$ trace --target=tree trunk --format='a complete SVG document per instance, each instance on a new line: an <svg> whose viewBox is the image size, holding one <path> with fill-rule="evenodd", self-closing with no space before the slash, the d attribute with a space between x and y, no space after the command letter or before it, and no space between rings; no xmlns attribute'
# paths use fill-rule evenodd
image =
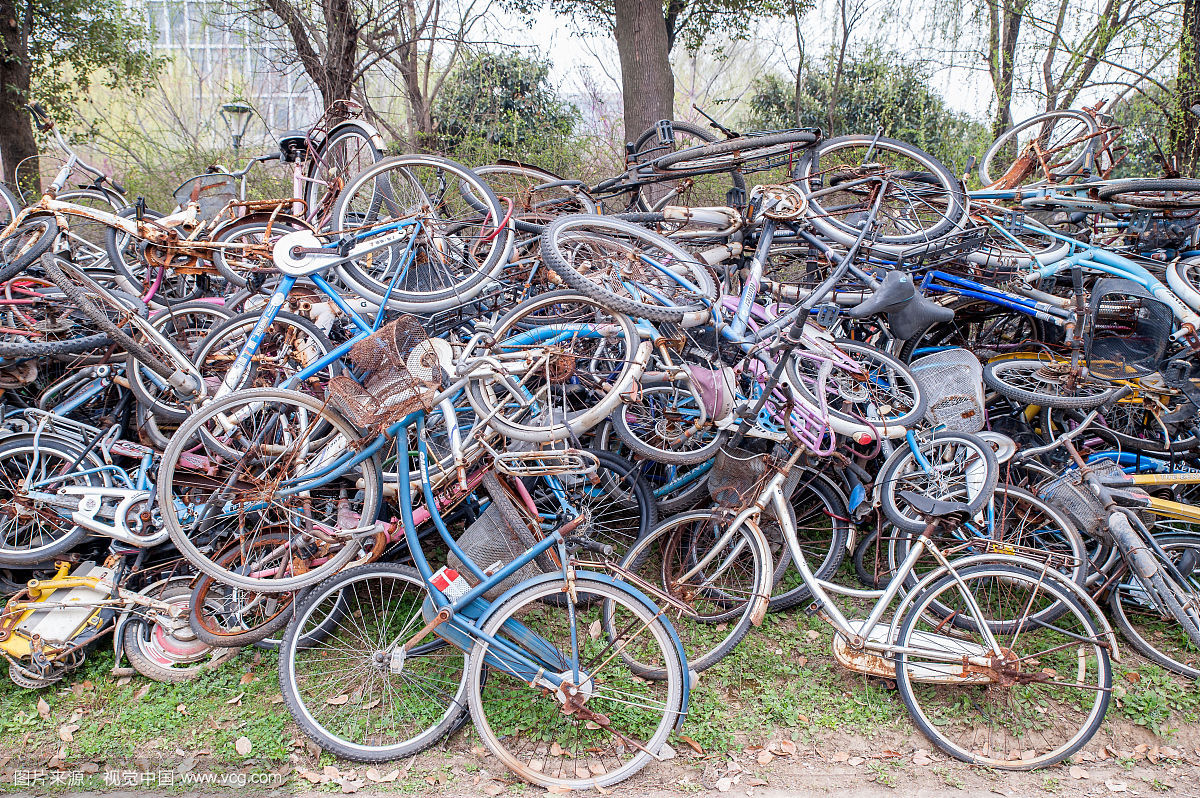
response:
<svg viewBox="0 0 1200 798"><path fill-rule="evenodd" d="M1178 103L1171 126L1172 144L1181 172L1185 174L1194 174L1200 159L1200 119L1190 111L1191 107L1200 102L1200 0L1183 0L1177 93Z"/></svg>
<svg viewBox="0 0 1200 798"><path fill-rule="evenodd" d="M666 21L661 0L614 0L615 34L621 65L625 136L627 141L632 142L645 130L659 120L673 118L674 82L669 61L669 47Z"/></svg>
<svg viewBox="0 0 1200 798"><path fill-rule="evenodd" d="M16 168L21 161L38 154L31 118L24 106L30 99L31 74L28 53L29 19L23 21L15 0L0 0L0 159L3 163L3 181L11 185L16 185ZM34 169L30 188L40 193L40 186Z"/></svg>

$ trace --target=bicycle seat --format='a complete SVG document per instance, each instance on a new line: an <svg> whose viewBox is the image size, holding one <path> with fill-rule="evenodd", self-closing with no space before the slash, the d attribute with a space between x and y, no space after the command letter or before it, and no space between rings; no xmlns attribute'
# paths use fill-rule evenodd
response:
<svg viewBox="0 0 1200 798"><path fill-rule="evenodd" d="M849 315L853 318L860 319L897 310L913 299L916 292L912 279L907 273L896 271L889 271L881 283L867 299L849 310Z"/></svg>
<svg viewBox="0 0 1200 798"><path fill-rule="evenodd" d="M914 291L912 298L897 309L890 311L887 315L888 325L893 335L900 340L906 340L924 331L934 324L947 322L953 319L955 314L953 308L941 305L929 299L919 292Z"/></svg>
<svg viewBox="0 0 1200 798"><path fill-rule="evenodd" d="M971 516L968 504L961 502L939 500L911 491L901 491L898 496L908 503L921 515L927 518L945 518L958 517L961 521Z"/></svg>

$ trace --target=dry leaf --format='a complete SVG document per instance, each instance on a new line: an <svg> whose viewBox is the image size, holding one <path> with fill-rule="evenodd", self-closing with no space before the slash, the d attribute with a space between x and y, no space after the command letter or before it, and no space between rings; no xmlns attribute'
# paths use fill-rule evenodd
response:
<svg viewBox="0 0 1200 798"><path fill-rule="evenodd" d="M47 702L43 698L39 698L37 704L37 711L40 717L47 720L50 716L50 708Z"/></svg>
<svg viewBox="0 0 1200 798"><path fill-rule="evenodd" d="M340 785L341 792L344 794L351 794L356 792L364 786L364 782L358 781L343 781Z"/></svg>
<svg viewBox="0 0 1200 798"><path fill-rule="evenodd" d="M767 785L767 781L763 779L759 778L752 777L747 779L744 782L747 787L754 787L763 786Z"/></svg>
<svg viewBox="0 0 1200 798"><path fill-rule="evenodd" d="M90 774L98 773L100 767L98 763L92 762L86 762L78 765L79 770L85 773Z"/></svg>
<svg viewBox="0 0 1200 798"><path fill-rule="evenodd" d="M858 756L853 756L848 760L847 764L853 767L857 767L865 762L865 758Z"/></svg>
<svg viewBox="0 0 1200 798"><path fill-rule="evenodd" d="M175 772L180 775L185 774L194 769L196 763L194 756L189 755L176 767Z"/></svg>
<svg viewBox="0 0 1200 798"><path fill-rule="evenodd" d="M329 705L338 706L346 704L349 700L349 694L342 694L328 699L324 702Z"/></svg>
<svg viewBox="0 0 1200 798"><path fill-rule="evenodd" d="M505 787L497 782L493 781L483 787L483 792L489 796L495 796L499 795L505 791Z"/></svg>
<svg viewBox="0 0 1200 798"><path fill-rule="evenodd" d="M672 759L676 758L677 754L674 748L668 744L664 743L657 754L660 761L672 760Z"/></svg>
<svg viewBox="0 0 1200 798"><path fill-rule="evenodd" d="M717 781L716 786L717 790L721 792L728 792L732 786L732 780L726 776Z"/></svg>
<svg viewBox="0 0 1200 798"><path fill-rule="evenodd" d="M269 703L274 704L280 704L284 702L284 699L282 695L276 695L271 697Z"/></svg>
<svg viewBox="0 0 1200 798"><path fill-rule="evenodd" d="M241 700L245 694L244 692L240 692L240 693L225 702L228 705L241 705Z"/></svg>
<svg viewBox="0 0 1200 798"><path fill-rule="evenodd" d="M1106 780L1104 783L1109 790L1115 793L1127 792L1127 783L1113 780Z"/></svg>
<svg viewBox="0 0 1200 798"><path fill-rule="evenodd" d="M771 763L775 757L770 751L764 750L759 752L756 759L759 765L767 765Z"/></svg>
<svg viewBox="0 0 1200 798"><path fill-rule="evenodd" d="M251 684L255 679L255 675L251 672L246 672L240 677L239 684L243 686Z"/></svg>
<svg viewBox="0 0 1200 798"><path fill-rule="evenodd" d="M296 773L301 777L315 785L321 783L322 779L322 775L310 770L302 768L297 768Z"/></svg>
<svg viewBox="0 0 1200 798"><path fill-rule="evenodd" d="M780 753L791 756L795 756L797 752L797 747L794 741L788 739L778 742L778 749Z"/></svg>
<svg viewBox="0 0 1200 798"><path fill-rule="evenodd" d="M602 633L602 628L600 620L598 619L592 622L589 626L589 636L594 640L598 640Z"/></svg>
<svg viewBox="0 0 1200 798"><path fill-rule="evenodd" d="M816 640L820 638L820 632L813 630L809 630L805 635L811 640Z"/></svg>
<svg viewBox="0 0 1200 798"><path fill-rule="evenodd" d="M245 736L240 736L234 743L235 750L242 756L246 756L250 754L252 750L252 744L249 738Z"/></svg>
<svg viewBox="0 0 1200 798"><path fill-rule="evenodd" d="M1069 767L1069 776L1074 779L1081 780L1090 778L1088 772L1081 767L1075 766Z"/></svg>
<svg viewBox="0 0 1200 798"><path fill-rule="evenodd" d="M68 743L73 742L73 733L79 730L80 726L77 724L68 724L59 727L58 734L62 741Z"/></svg>
<svg viewBox="0 0 1200 798"><path fill-rule="evenodd" d="M151 684L145 684L136 691L133 696L133 700L137 701L143 698L149 692L151 688Z"/></svg>
<svg viewBox="0 0 1200 798"><path fill-rule="evenodd" d="M331 779L337 779L341 778L341 773L335 766L327 765L322 768L322 774Z"/></svg>
<svg viewBox="0 0 1200 798"><path fill-rule="evenodd" d="M704 755L704 749L696 740L684 735L679 735L678 739L683 742L691 748L698 754Z"/></svg>
<svg viewBox="0 0 1200 798"><path fill-rule="evenodd" d="M796 658L796 662L799 667L805 667L807 663L807 657L803 656L799 656Z"/></svg>
<svg viewBox="0 0 1200 798"><path fill-rule="evenodd" d="M304 745L306 752L312 757L319 757L322 751L319 745L310 740L306 740Z"/></svg>
<svg viewBox="0 0 1200 798"><path fill-rule="evenodd" d="M846 752L835 752L828 758L834 762L846 762L850 759L850 754Z"/></svg>
<svg viewBox="0 0 1200 798"><path fill-rule="evenodd" d="M570 794L573 790L569 787L558 785L552 785L547 788L547 792L551 794Z"/></svg>
<svg viewBox="0 0 1200 798"><path fill-rule="evenodd" d="M399 769L394 769L386 773L380 773L376 768L368 768L365 775L368 780L377 783L388 783L396 781L400 775Z"/></svg>
<svg viewBox="0 0 1200 798"><path fill-rule="evenodd" d="M123 686L128 684L132 681L130 676L123 676L118 678L116 682L116 686Z"/></svg>

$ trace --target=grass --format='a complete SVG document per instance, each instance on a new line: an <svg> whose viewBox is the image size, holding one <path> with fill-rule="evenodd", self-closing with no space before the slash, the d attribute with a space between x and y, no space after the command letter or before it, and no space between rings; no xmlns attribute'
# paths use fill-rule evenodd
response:
<svg viewBox="0 0 1200 798"><path fill-rule="evenodd" d="M196 772L291 773L295 764L288 755L297 754L304 766L319 771L324 764L364 772L364 768L322 753L316 758L281 702L273 653L248 649L192 683L160 684L137 677L119 680L111 678L112 652L98 651L67 681L40 691L26 691L5 680L0 687L0 757L11 757L0 769L45 768L53 756L61 758L69 769L94 764L99 768L86 784L105 786L100 779L107 767L130 767L151 771L194 760ZM825 747L832 731L886 744L889 736L915 734L897 694L880 681L845 671L831 658L828 628L818 619L799 611L770 616L727 657L702 675L693 689L689 718L681 733L711 754L784 738ZM1118 690L1108 717L1143 726L1169 744L1175 728L1200 720L1200 692L1152 664L1134 664L1132 656L1114 672ZM388 789L407 792L455 781L450 761L425 761ZM865 773L882 788L895 784L894 764L868 760ZM480 743L468 727L450 746L454 752L465 752ZM240 736L251 741L250 753L243 757L234 747ZM962 785L949 771L936 774L950 788ZM1046 775L1046 791L1057 789L1057 777ZM687 750L687 741L676 741L676 749Z"/></svg>

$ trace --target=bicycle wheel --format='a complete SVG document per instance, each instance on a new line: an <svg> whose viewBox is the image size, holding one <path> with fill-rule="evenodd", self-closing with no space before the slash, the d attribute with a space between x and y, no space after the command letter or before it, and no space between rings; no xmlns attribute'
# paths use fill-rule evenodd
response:
<svg viewBox="0 0 1200 798"><path fill-rule="evenodd" d="M726 431L715 429L711 419L704 419L700 402L695 393L681 382L663 381L642 383L635 397L628 398L610 417L614 432L636 455L662 463L677 465L691 465L709 460L716 455L728 436Z"/></svg>
<svg viewBox="0 0 1200 798"><path fill-rule="evenodd" d="M514 231L507 221L507 213L485 183L465 166L432 156L410 155L385 158L348 181L334 208L331 223L336 230L381 227L391 222L408 221L410 225L397 231L403 235L387 247L336 267L348 287L374 301L380 301L392 286L388 305L407 312L429 313L465 305L491 284L511 252Z"/></svg>
<svg viewBox="0 0 1200 798"><path fill-rule="evenodd" d="M827 140L817 147L812 157L801 166L797 186L808 199L806 214L809 221L822 235L844 245L850 245L859 238L870 210L878 204L873 230L867 232L866 241L872 248L893 253L935 241L959 229L966 220L968 200L958 180L949 169L930 155L906 143L868 135L850 135Z"/></svg>
<svg viewBox="0 0 1200 798"><path fill-rule="evenodd" d="M691 207L721 206L730 205L731 191L745 197L746 185L744 176L734 167L728 171L694 175L682 179L657 181L639 187L635 198L640 210L651 211L666 203ZM683 121L671 121L674 142L667 144L660 143L658 126L654 126L643 132L634 143L634 158L641 165L668 155L675 154L713 143L716 137L714 132L699 125Z"/></svg>
<svg viewBox="0 0 1200 798"><path fill-rule="evenodd" d="M463 354L466 361L478 357L495 357L502 373L477 376L468 383L468 398L476 414L502 433L528 442L549 442L583 434L612 413L624 392L640 375L649 353L649 344L641 342L635 324L626 316L610 311L601 303L573 291L554 291L526 300L499 321L489 343L480 343Z"/></svg>
<svg viewBox="0 0 1200 798"><path fill-rule="evenodd" d="M239 647L256 643L270 636L284 627L292 617L293 593L271 594L258 594L225 585L206 575L201 575L192 587L188 618L192 631L199 640L211 646L222 647ZM267 535L255 541L254 546L266 555L280 547L286 548L288 541L285 537ZM222 565L232 564L245 554L236 545L216 559Z"/></svg>
<svg viewBox="0 0 1200 798"><path fill-rule="evenodd" d="M717 289L707 267L671 241L638 225L609 217L576 214L559 218L546 228L541 241L541 252L546 264L570 286L615 311L656 322L681 322L690 314L705 314L716 297Z"/></svg>
<svg viewBox="0 0 1200 798"><path fill-rule="evenodd" d="M290 378L327 355L335 348L325 334L310 320L291 313L279 312L264 332L259 343L251 355L240 380L233 384L225 385L230 370L249 341L262 313L249 310L214 326L195 351L193 359L210 393L235 391L250 387L280 387ZM326 387L332 378L345 372L340 361L326 366L303 383L290 387L321 398L326 397Z"/></svg>
<svg viewBox="0 0 1200 798"><path fill-rule="evenodd" d="M212 329L228 320L231 315L223 306L204 299L172 305L153 314L149 320L151 326L158 331L184 356L193 359L205 337ZM142 404L167 421L182 421L190 412L190 404L181 402L159 377L140 365L135 357L130 356L125 364L130 389Z"/></svg>
<svg viewBox="0 0 1200 798"><path fill-rule="evenodd" d="M1039 357L1031 358L1025 354L992 359L984 365L983 378L987 385L1001 394L1022 404L1059 408L1090 409L1104 404L1117 389L1112 384L1084 375L1077 376L1074 387L1068 387L1067 381L1070 371L1069 361Z"/></svg>
<svg viewBox="0 0 1200 798"><path fill-rule="evenodd" d="M841 493L831 480L813 469L803 469L796 485L788 498L798 542L814 575L819 579L830 579L838 570L846 556L851 527L848 511ZM773 613L802 604L812 596L795 563L778 522L768 522L764 517L760 522L771 549L775 564L775 576L769 608Z"/></svg>
<svg viewBox="0 0 1200 798"><path fill-rule="evenodd" d="M52 357L56 355L79 354L110 345L110 339L106 332L98 331L93 320L84 314L51 282L38 278L23 276L12 278L0 285L0 324L4 329L0 333L0 357L15 359Z"/></svg>
<svg viewBox="0 0 1200 798"><path fill-rule="evenodd" d="M1200 537L1193 534L1155 534L1155 538L1185 580L1182 584L1164 571L1147 580L1128 572L1114 586L1109 596L1109 604L1118 627L1134 647L1146 657L1168 669L1193 679L1200 679L1200 643L1197 639L1198 621L1197 598L1200 594L1200 576L1197 567L1200 562Z"/></svg>
<svg viewBox="0 0 1200 798"><path fill-rule="evenodd" d="M926 521L899 496L902 491L909 491L934 498L959 497L966 496L970 514L978 513L990 500L998 482L999 468L994 451L988 443L972 434L940 430L929 437L917 439L917 452L909 445L900 445L885 462L876 478L882 507L888 519L906 532L922 532L926 526Z"/></svg>
<svg viewBox="0 0 1200 798"><path fill-rule="evenodd" d="M680 657L668 622L640 601L629 589L579 572L575 580L578 604L558 608L545 600L563 591L562 580L549 580L525 587L490 609L481 630L535 660L541 669L564 680L561 687L542 689L537 672L477 639L468 661L470 711L478 734L497 759L522 779L547 788L593 789L618 783L637 772L658 755L682 712L687 665ZM615 649L662 671L667 677L657 682L638 679ZM602 609L607 607L619 636L613 637L600 629Z"/></svg>
<svg viewBox="0 0 1200 798"><path fill-rule="evenodd" d="M71 260L82 268L95 272L111 270L114 266L110 262L106 242L111 226L98 218L68 209L61 212L60 218L66 220L66 228L61 230L63 234L60 244L64 244L69 250ZM64 190L56 195L56 200L78 206L87 213L99 216L118 213L124 208L124 204L114 205L111 193L98 189L81 188Z"/></svg>
<svg viewBox="0 0 1200 798"><path fill-rule="evenodd" d="M609 452L588 448L589 452L596 457L599 466L592 474L560 474L553 477L526 478L524 482L536 508L543 529L557 528L583 514L585 522L576 527L573 536L584 537L593 542L613 547L613 555L605 559L619 559L639 540L651 531L658 522L658 510L651 490L634 463ZM582 563L604 559L595 552L580 551L574 556Z"/></svg>
<svg viewBox="0 0 1200 798"><path fill-rule="evenodd" d="M116 227L108 227L105 232L105 246L109 262L120 286L125 290L139 297L146 297L147 304L157 307L166 307L179 303L200 299L208 293L209 287L208 275L179 271L169 265L162 267L148 263L146 253L148 246L143 240ZM136 208L126 208L116 214L130 220L136 215ZM147 210L143 217L150 220L162 218L162 214ZM192 260L181 257L181 263L192 265Z"/></svg>
<svg viewBox="0 0 1200 798"><path fill-rule="evenodd" d="M1200 208L1200 180L1184 178L1166 179L1141 178L1137 179L1115 181L1100 187L1097 192L1100 199L1146 208L1168 211L1173 210L1194 210Z"/></svg>
<svg viewBox="0 0 1200 798"><path fill-rule="evenodd" d="M620 563L617 575L632 574L630 581L643 587L676 629L684 649L688 668L699 673L722 659L765 615L774 573L768 542L759 528L744 523L718 548L732 518L731 514L697 511L670 517L632 547ZM620 658L641 678L662 679L669 675L657 665L623 651ZM615 640L618 627L615 618L606 610L603 620L606 633Z"/></svg>
<svg viewBox="0 0 1200 798"><path fill-rule="evenodd" d="M833 342L836 349L857 365L856 372L836 365L828 378L824 389L830 415L852 422L868 421L887 432L915 426L925 415L926 395L906 365L899 360L870 345L848 340L838 339ZM814 407L821 406L815 392L820 362L805 357L803 350L798 350L785 367L792 386Z"/></svg>
<svg viewBox="0 0 1200 798"><path fill-rule="evenodd" d="M1019 123L1001 134L986 151L978 167L978 177L985 187L1014 188L1024 184L1051 181L1078 173L1085 165L1095 145L1099 127L1093 117L1081 111L1062 110L1043 113Z"/></svg>
<svg viewBox="0 0 1200 798"><path fill-rule="evenodd" d="M600 425L596 433L597 446L636 462L640 475L650 488L660 515L665 515L690 509L702 499L708 499L707 474L713 463L706 462L688 466L678 466L635 457L634 453L612 430L612 423L606 421Z"/></svg>
<svg viewBox="0 0 1200 798"><path fill-rule="evenodd" d="M1078 751L1091 739L1103 721L1110 700L1112 677L1105 624L1096 607L1082 603L1056 574L1005 563L981 563L941 577L921 592L902 620L896 640L897 689L916 726L940 749L959 760L1006 770L1029 770L1056 764ZM964 619L953 635L947 634L937 615L926 611L933 602L950 607ZM1058 604L1067 609L1053 624L1041 623L1032 618L1048 604Z"/></svg>
<svg viewBox="0 0 1200 798"><path fill-rule="evenodd" d="M23 272L39 260L41 256L49 251L59 233L59 227L54 217L50 215L29 217L20 223L14 231L0 242L0 260L4 264L0 269L0 281L5 281Z"/></svg>
<svg viewBox="0 0 1200 798"><path fill-rule="evenodd" d="M386 154L374 144L370 130L356 123L350 122L337 125L332 132L317 145L316 150L305 160L304 195L309 217L319 225L328 218L342 190L356 175L384 158Z"/></svg>
<svg viewBox="0 0 1200 798"><path fill-rule="evenodd" d="M586 188L575 181L567 181L535 167L512 163L503 163L476 167L473 172L485 182L497 197L513 202L512 218L517 229L525 233L540 234L545 225L561 215L580 213L596 214L597 205L586 192Z"/></svg>
<svg viewBox="0 0 1200 798"><path fill-rule="evenodd" d="M196 639L185 617L173 618L164 613L142 615L135 611L122 630L123 651L133 668L146 677L164 683L179 683L193 680L213 665L220 651ZM190 599L190 577L173 577L150 585L139 592L144 597L182 607L186 610Z"/></svg>
<svg viewBox="0 0 1200 798"><path fill-rule="evenodd" d="M782 163L792 165L800 160L801 154L819 139L818 131L810 129L798 129L784 132L742 136L713 143L691 147L657 157L647 163L644 169L660 173L707 173L739 168L744 171L755 171Z"/></svg>
<svg viewBox="0 0 1200 798"><path fill-rule="evenodd" d="M70 519L70 511L41 501L31 493L54 494L59 486L83 486L98 487L107 484L101 472L77 473L81 471L103 468L104 462L95 454L84 455L79 445L46 433L35 440L33 435L23 435L0 442L0 503L5 509L0 515L0 566L19 567L53 563L55 557L71 550L86 537L87 531ZM82 457L80 465L71 468Z"/></svg>
<svg viewBox="0 0 1200 798"><path fill-rule="evenodd" d="M163 514L165 527L182 555L202 572L230 586L261 593L286 592L313 585L351 561L361 549L358 535L372 528L380 508L381 469L377 458L369 458L332 479L326 479L335 463L348 461L351 442L358 441L362 434L320 400L298 392L267 389L247 389L207 404L179 426L162 456L157 481L159 507L176 509ZM288 544L267 550L254 546L257 540L274 535L284 536ZM237 542L238 557L217 561L227 542ZM325 474L326 482L303 490L288 487L311 483L313 476Z"/></svg>
<svg viewBox="0 0 1200 798"><path fill-rule="evenodd" d="M270 244L283 235L311 228L300 220L291 217L275 218L252 218L238 219L215 230L212 235L212 242L226 246L213 246L212 264L229 284L241 288L246 288L248 276L261 272L275 271L268 249ZM250 249L261 245L266 256Z"/></svg>
<svg viewBox="0 0 1200 798"><path fill-rule="evenodd" d="M1069 518L1044 500L1025 490L1011 485L997 485L988 505L981 509L979 515L938 541L939 546L951 558L987 552L996 552L1044 559L1052 570L1081 586L1085 586L1092 573L1092 562L1087 541ZM889 535L887 542L889 567L895 570L908 554L913 533ZM920 559L905 581L906 588L914 589L921 574L941 565L933 556ZM1058 608L1051 608L1036 619L1047 622L1053 621ZM961 501L963 493L961 488L945 498L951 501ZM951 617L953 611L935 604L945 619Z"/></svg>
<svg viewBox="0 0 1200 798"><path fill-rule="evenodd" d="M414 640L427 621L421 607L429 592L416 570L397 564L368 564L351 569L325 580L303 598L284 634L279 655L280 687L286 706L305 733L323 749L342 758L360 762L382 762L416 754L451 733L466 717L467 659L463 652L429 632Z"/></svg>

